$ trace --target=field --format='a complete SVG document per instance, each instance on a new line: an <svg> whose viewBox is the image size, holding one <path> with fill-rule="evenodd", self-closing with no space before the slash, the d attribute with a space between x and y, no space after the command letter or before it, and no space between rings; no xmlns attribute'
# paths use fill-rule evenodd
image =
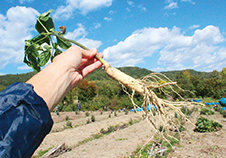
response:
<svg viewBox="0 0 226 158"><path fill-rule="evenodd" d="M90 112L88 117L85 112L80 112L79 114L75 114L75 112L62 112L58 115L52 112L52 117L55 123L50 134L46 138L34 154L33 157L37 157L42 153L46 152L51 149L64 143L67 145L70 150L60 153L57 157L73 157L84 158L88 157L97 158L104 157L109 158L132 157L134 156L133 152L137 150L138 146L141 146L149 140L153 134L153 130L142 117L140 112L135 113L130 111L127 115L125 112L117 112L116 114L109 112L102 112L104 113L98 112ZM220 131L208 133L202 133L194 132L195 125L187 123L185 125L186 130L181 133L181 141L174 145L176 150L169 152L168 157L198 157L196 158L205 157L209 158L218 157L220 158L225 157L226 145L226 120L218 112L213 115L203 116L220 123L224 126ZM199 113L195 112L190 116L190 120L195 124ZM92 114L95 118L95 122L92 122L91 118ZM88 119L89 123L87 124Z"/></svg>

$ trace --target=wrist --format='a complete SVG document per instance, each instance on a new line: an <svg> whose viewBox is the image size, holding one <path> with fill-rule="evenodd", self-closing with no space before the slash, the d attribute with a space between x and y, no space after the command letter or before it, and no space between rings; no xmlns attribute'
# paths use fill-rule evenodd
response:
<svg viewBox="0 0 226 158"><path fill-rule="evenodd" d="M34 86L34 90L38 95L44 99L50 111L52 111L59 103L67 93L72 87L72 71L63 66L53 62L41 71L34 76L29 80L26 82L31 84Z"/></svg>

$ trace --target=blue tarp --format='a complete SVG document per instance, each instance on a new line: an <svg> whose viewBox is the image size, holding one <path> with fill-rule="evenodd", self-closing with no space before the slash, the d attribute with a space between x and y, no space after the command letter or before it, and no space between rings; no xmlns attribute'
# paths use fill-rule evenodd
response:
<svg viewBox="0 0 226 158"><path fill-rule="evenodd" d="M206 104L205 102L206 106L214 105L216 103L212 102L210 103L206 102Z"/></svg>
<svg viewBox="0 0 226 158"><path fill-rule="evenodd" d="M137 111L143 111L144 108L143 107L141 108L137 107L136 110ZM133 109L130 110L131 112L135 110Z"/></svg>
<svg viewBox="0 0 226 158"><path fill-rule="evenodd" d="M203 101L199 99L196 100L194 100L194 102L198 102L198 103Z"/></svg>
<svg viewBox="0 0 226 158"><path fill-rule="evenodd" d="M226 107L226 98L221 98L219 101L219 102L221 105L222 106Z"/></svg>
<svg viewBox="0 0 226 158"><path fill-rule="evenodd" d="M153 109L157 110L157 109L154 105L150 105L145 109L147 110L151 110L149 109L153 110ZM136 109L137 112L145 110L144 109L144 107L140 108L139 107L137 108ZM133 109L129 110L132 112L135 110Z"/></svg>
<svg viewBox="0 0 226 158"><path fill-rule="evenodd" d="M226 107L222 107L222 111L226 110Z"/></svg>
<svg viewBox="0 0 226 158"><path fill-rule="evenodd" d="M153 109L157 110L157 108L153 105L149 105L147 108L147 110L151 110L149 109L153 110Z"/></svg>

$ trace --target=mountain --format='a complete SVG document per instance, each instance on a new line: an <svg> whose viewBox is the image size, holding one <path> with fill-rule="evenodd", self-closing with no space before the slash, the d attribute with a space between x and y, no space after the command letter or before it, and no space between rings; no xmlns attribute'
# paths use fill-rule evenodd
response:
<svg viewBox="0 0 226 158"><path fill-rule="evenodd" d="M134 78L140 78L149 74L153 72L144 68L134 67L120 67L122 68L117 68L121 71L127 74L128 75L132 76ZM107 75L104 71L104 67L102 67L96 70L86 77L86 79L90 81L101 80L112 80L111 78L107 76Z"/></svg>
<svg viewBox="0 0 226 158"><path fill-rule="evenodd" d="M202 76L204 78L209 79L210 77L210 72L201 72L190 69L185 69L187 70L176 71L172 71L160 72L165 75L169 78L174 81L176 80L176 74L182 71L188 71L190 75L191 76L195 75Z"/></svg>
<svg viewBox="0 0 226 158"><path fill-rule="evenodd" d="M2 87L6 87L13 83L18 82L25 82L35 74L34 72L28 72L30 73L18 74L14 74L16 75L11 74L5 75L0 76L0 90L1 88ZM117 69L135 78L140 78L145 76L153 72L144 68L134 67L122 67ZM87 80L90 81L95 81L95 83L98 83L100 81L111 81L113 80L109 77L107 75L104 71L104 69L105 68L101 67L86 77ZM189 71L190 75L200 75L204 77L204 78L208 78L210 77L210 73L204 72L199 72L194 70L190 70L190 69L188 70L181 70L184 71ZM160 72L164 74L172 80L175 80L176 74L181 71L169 71L165 72Z"/></svg>

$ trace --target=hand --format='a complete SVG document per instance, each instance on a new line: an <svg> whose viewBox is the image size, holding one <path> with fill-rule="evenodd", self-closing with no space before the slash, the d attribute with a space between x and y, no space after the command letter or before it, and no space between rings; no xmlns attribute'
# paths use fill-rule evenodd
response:
<svg viewBox="0 0 226 158"><path fill-rule="evenodd" d="M67 93L70 89L78 85L82 80L86 76L93 71L98 68L102 65L94 56L98 53L96 49L89 50L91 51L81 49L75 46L72 46L67 50L54 58L53 62L30 79L25 83L29 83L34 86L34 90L38 95L44 99L50 111L52 111L59 103ZM99 53L99 57L103 57L103 53Z"/></svg>
<svg viewBox="0 0 226 158"><path fill-rule="evenodd" d="M67 71L71 72L72 82L72 87L74 87L80 83L82 79L92 72L98 68L102 65L102 63L94 57L97 53L97 49L95 48L91 49L90 51L86 50L84 50L75 46L72 46L67 50L54 58L53 63L59 64L60 65L68 69ZM102 53L98 53L99 56L103 58L103 54Z"/></svg>

